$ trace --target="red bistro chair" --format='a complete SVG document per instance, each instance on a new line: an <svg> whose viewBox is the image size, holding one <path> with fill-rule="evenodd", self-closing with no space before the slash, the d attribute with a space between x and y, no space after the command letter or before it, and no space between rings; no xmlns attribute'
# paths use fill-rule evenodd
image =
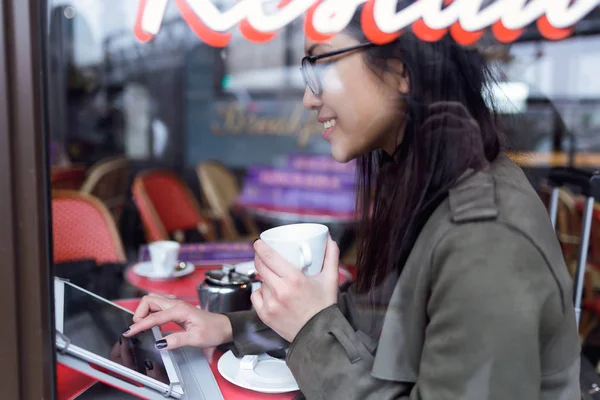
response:
<svg viewBox="0 0 600 400"><path fill-rule="evenodd" d="M99 263L124 262L126 258L120 236L110 213L101 201L90 195L76 191L59 190L53 191L52 200L52 219L54 263L88 259L92 259Z"/></svg>
<svg viewBox="0 0 600 400"><path fill-rule="evenodd" d="M142 220L148 242L174 239L180 242L184 240L183 232L191 230L198 230L203 237L211 242L217 239L212 225L203 215L196 199L186 183L173 173L163 170L150 170L138 174L134 181L132 190L134 199Z"/></svg>

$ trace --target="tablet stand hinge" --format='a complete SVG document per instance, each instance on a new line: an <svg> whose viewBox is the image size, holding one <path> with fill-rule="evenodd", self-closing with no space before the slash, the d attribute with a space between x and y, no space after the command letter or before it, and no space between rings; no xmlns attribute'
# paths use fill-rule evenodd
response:
<svg viewBox="0 0 600 400"><path fill-rule="evenodd" d="M65 335L62 332L56 331L57 336L58 336L64 341L65 345L66 346L62 349L58 349L58 352L63 355L65 355L66 354L68 349L71 344L71 340Z"/></svg>

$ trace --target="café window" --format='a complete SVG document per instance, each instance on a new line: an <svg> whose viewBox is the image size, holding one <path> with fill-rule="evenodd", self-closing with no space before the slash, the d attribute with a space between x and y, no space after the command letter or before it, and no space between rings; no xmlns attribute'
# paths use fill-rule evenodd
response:
<svg viewBox="0 0 600 400"><path fill-rule="evenodd" d="M135 310L144 294L154 293L183 301L218 313L250 309L250 293L262 284L255 273L253 241L263 233L283 225L308 222L319 226L309 234L324 240L328 231L340 249L339 287L344 292L358 282L359 246L357 207L357 173L362 166L355 159L381 120L390 125L389 105L415 100L405 93L387 94L378 111L373 108L375 85L361 93L365 100L360 106L373 112L371 125L353 117L364 110L347 106L323 107L322 74L357 49L314 62L315 77L304 78L300 70L307 30L303 12L265 43L252 42L237 24L226 46L214 46L203 36L210 25L229 21L219 13L204 25L197 13L200 1L134 0L48 0L45 44L47 59L46 83L49 101L45 105L48 120L54 257L53 272L125 309ZM527 179L542 199L549 203L549 173L553 168L570 166L589 172L600 169L600 79L596 71L600 65L600 12L598 6L576 23L569 35L557 41L547 37L534 21L514 40L498 40L498 27L486 26L480 38L467 46L490 61L497 84L484 89L483 97L497 113L507 156L525 172ZM124 360L114 352L120 335L109 324L125 329L131 317L88 298L61 282L59 292L75 298L73 309L81 314L69 322L103 335L102 343L84 343L87 335L78 336L79 344ZM244 390L269 391L250 383L245 386L222 365L238 362L231 347L217 347L201 366L205 378L218 372L223 378L211 382L210 390L219 390L226 399L243 398ZM110 399L119 393L97 369L89 379L75 371L82 365L59 357L59 389L73 396L85 386L87 395ZM133 367L150 381L136 375L134 381L150 390L172 390L174 371L145 342L160 338L146 335L133 347L146 358ZM562 193L561 216L557 229L565 257L573 255L581 239L572 232L574 215L581 216L579 193ZM596 315L585 309L581 333L586 354L596 365L600 335ZM335 112L346 115L361 131L335 150L327 139L336 126ZM293 247L292 260L305 269L319 254L308 241ZM594 220L588 262L600 262L597 244L600 225ZM299 390L290 372L279 380L278 395ZM244 2L233 0L206 1L222 14ZM292 1L264 1L264 14L273 16ZM393 158L378 141L377 168L386 168ZM236 294L219 304L208 300L224 286ZM592 294L598 293L600 283L593 272L585 281ZM147 8L152 32L139 29ZM268 355L278 366L286 369L281 352ZM324 17L315 11L314 30ZM430 18L414 23L429 28ZM442 66L448 59L431 58ZM370 63L364 71L377 71Z"/></svg>

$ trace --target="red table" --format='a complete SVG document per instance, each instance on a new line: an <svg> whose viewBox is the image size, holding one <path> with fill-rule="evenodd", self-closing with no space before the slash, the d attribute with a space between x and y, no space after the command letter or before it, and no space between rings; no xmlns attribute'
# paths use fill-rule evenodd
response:
<svg viewBox="0 0 600 400"><path fill-rule="evenodd" d="M235 400L239 399L250 400L288 400L293 398L297 392L281 394L266 394L256 392L239 387L229 382L222 377L218 371L217 366L218 361L223 354L219 351L213 348L204 350L206 356L219 387L225 400ZM95 380L69 368L58 364L57 369L57 391L59 400L69 399L73 399L97 382ZM134 311L140 301L138 299L116 301L119 305L130 310ZM176 324L166 324L160 328L164 331L171 331L182 330Z"/></svg>
<svg viewBox="0 0 600 400"><path fill-rule="evenodd" d="M129 283L137 288L146 292L153 292L159 294L177 297L181 299L194 300L198 298L196 287L205 280L205 272L212 269L217 269L221 266L201 267L197 267L193 273L175 280L153 280L137 275L133 270L133 266L127 269L125 275L126 279ZM346 268L340 267L340 285L354 278Z"/></svg>
<svg viewBox="0 0 600 400"><path fill-rule="evenodd" d="M164 295L172 295L196 305L198 304L196 288L204 279L206 271L220 267L218 266L210 267L197 267L193 273L175 280L163 281L154 281L135 274L132 266L128 268L125 275L127 281L137 288L147 292L153 292ZM205 352L220 389L225 399L279 399L283 400L292 399L296 393L281 394L277 395L259 393L241 388L228 382L218 373L217 366L218 360L222 354L215 349L206 349ZM97 381L65 366L57 364L57 396L58 400L73 399L94 385ZM354 267L344 268L340 266L340 285L354 278ZM134 311L140 300L135 298L130 300L120 300L115 302L126 308ZM180 329L176 324L167 324L160 328L165 331L175 331Z"/></svg>

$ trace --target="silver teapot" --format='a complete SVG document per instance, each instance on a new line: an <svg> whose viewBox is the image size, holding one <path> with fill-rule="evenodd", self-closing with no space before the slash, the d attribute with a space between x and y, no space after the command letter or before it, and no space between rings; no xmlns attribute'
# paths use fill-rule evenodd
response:
<svg viewBox="0 0 600 400"><path fill-rule="evenodd" d="M202 309L214 313L221 313L250 310L252 307L251 300L253 277L236 272L232 265L224 264L220 270L215 270L207 271L205 275L205 279L197 288L200 304Z"/></svg>

